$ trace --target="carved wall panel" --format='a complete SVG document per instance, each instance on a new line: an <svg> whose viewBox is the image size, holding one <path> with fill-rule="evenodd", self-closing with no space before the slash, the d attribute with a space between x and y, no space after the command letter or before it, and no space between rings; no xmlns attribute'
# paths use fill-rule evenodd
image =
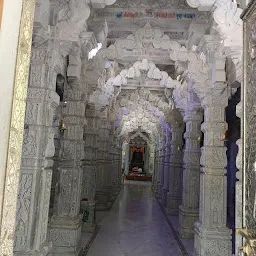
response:
<svg viewBox="0 0 256 256"><path fill-rule="evenodd" d="M255 131L256 123L256 105L255 101L256 89L255 82L256 84L256 74L255 76L256 65L256 5L253 0L243 18L244 20L244 35L245 39L244 52L244 96L243 101L244 115L243 119L244 125L243 137L244 151L244 165L245 171L244 182L245 204L244 213L245 217L244 222L245 227L248 228L252 236L255 237L256 235L256 168L256 135Z"/></svg>
<svg viewBox="0 0 256 256"><path fill-rule="evenodd" d="M2 212L1 227L0 233L1 237L0 255L13 255L13 247L15 226L16 212L17 197L19 182L19 175L22 150L22 146L24 126L25 113L29 68L31 49L32 36L35 2L34 0L24 0L22 3L21 21L19 33L19 41L17 50L16 71L14 83L14 88L12 108L12 115L11 119L9 140L7 161L5 186L4 191L4 199Z"/></svg>

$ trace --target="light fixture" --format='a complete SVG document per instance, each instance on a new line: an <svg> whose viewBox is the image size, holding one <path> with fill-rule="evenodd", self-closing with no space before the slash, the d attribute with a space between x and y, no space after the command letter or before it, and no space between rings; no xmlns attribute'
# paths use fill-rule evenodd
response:
<svg viewBox="0 0 256 256"><path fill-rule="evenodd" d="M60 122L60 129L59 127L60 131L61 132L63 133L66 129L67 131L64 121L64 120L63 118Z"/></svg>
<svg viewBox="0 0 256 256"><path fill-rule="evenodd" d="M65 101L61 103L61 119L59 127L60 132L63 133L64 133L64 132L66 129L67 131L66 126L64 122L63 112L63 108L65 108L67 103L67 101Z"/></svg>
<svg viewBox="0 0 256 256"><path fill-rule="evenodd" d="M226 111L225 109L224 120L224 130L223 134L220 139L220 140L226 142L224 141L228 141L228 130L226 124L227 126L226 119Z"/></svg>

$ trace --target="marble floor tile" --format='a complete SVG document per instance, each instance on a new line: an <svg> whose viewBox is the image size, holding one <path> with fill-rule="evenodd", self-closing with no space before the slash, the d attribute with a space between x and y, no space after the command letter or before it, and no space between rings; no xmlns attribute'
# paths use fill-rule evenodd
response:
<svg viewBox="0 0 256 256"><path fill-rule="evenodd" d="M178 256L183 255L168 225L158 204L151 191L151 183L141 182L127 182L112 208L110 212L105 212L105 217L100 216L100 222L101 228L87 255L90 256L161 256Z"/></svg>

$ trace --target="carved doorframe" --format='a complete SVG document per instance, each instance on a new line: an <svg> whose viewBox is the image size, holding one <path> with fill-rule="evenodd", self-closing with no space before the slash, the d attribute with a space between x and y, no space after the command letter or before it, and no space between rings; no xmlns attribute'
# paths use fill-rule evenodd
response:
<svg viewBox="0 0 256 256"><path fill-rule="evenodd" d="M35 5L35 0L22 0L22 8L17 55L15 71L14 86L11 114L9 138L6 170L5 177L4 193L2 215L0 226L0 255L6 256L13 255L13 245L15 229L16 209L20 169L22 150L25 114L26 106L27 92L29 72L33 29Z"/></svg>

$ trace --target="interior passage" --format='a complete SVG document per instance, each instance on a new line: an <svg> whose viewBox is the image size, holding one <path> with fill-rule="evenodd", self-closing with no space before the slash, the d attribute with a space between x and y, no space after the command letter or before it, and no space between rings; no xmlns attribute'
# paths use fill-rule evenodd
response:
<svg viewBox="0 0 256 256"><path fill-rule="evenodd" d="M174 255L176 256L183 255L173 235L157 202L151 190L151 183L143 182L130 181L125 184L123 189L116 201L110 212L104 212L105 215L100 222L101 228L87 255L90 256L160 256Z"/></svg>

